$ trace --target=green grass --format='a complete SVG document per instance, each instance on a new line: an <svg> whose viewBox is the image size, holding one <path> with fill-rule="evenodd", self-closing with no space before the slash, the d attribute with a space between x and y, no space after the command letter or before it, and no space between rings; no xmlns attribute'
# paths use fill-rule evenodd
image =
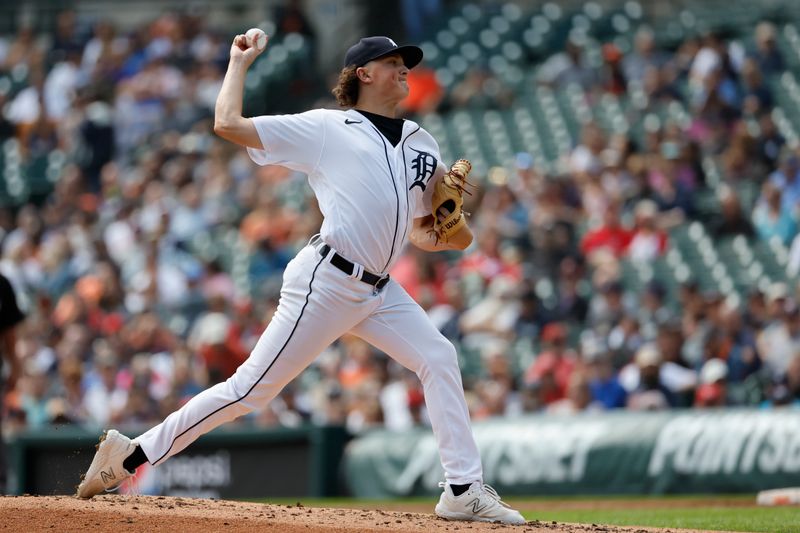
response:
<svg viewBox="0 0 800 533"><path fill-rule="evenodd" d="M526 519L547 522L551 521L592 524L692 529L718 531L738 531L772 533L800 533L800 507L756 507L754 495L671 495L659 497L651 496L562 496L527 498L511 497L507 499L513 506L521 509ZM431 512L436 498L413 498L398 500L368 500L341 498L313 499L308 498L271 498L260 502L287 505L293 505L300 500L304 506L315 507L380 509L401 509L405 507L420 512ZM579 508L559 508L560 503ZM582 504L590 504L585 509L580 508ZM729 505L720 505L721 500Z"/></svg>
<svg viewBox="0 0 800 533"><path fill-rule="evenodd" d="M800 509L796 507L754 508L720 507L674 507L666 509L625 509L540 511L523 513L527 519L532 520L621 525L695 529L776 533L793 533L800 532Z"/></svg>

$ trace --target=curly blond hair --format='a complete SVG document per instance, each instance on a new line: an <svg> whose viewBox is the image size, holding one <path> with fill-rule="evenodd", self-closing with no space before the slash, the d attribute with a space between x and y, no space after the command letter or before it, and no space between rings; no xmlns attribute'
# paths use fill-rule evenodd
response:
<svg viewBox="0 0 800 533"><path fill-rule="evenodd" d="M359 93L359 79L356 73L357 66L352 65L342 69L339 75L337 84L331 91L338 103L342 107L354 107L358 101Z"/></svg>

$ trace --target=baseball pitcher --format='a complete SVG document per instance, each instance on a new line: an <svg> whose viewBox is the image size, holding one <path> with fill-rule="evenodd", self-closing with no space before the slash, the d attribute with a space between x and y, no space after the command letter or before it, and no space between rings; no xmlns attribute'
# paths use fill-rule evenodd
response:
<svg viewBox="0 0 800 533"><path fill-rule="evenodd" d="M446 478L435 514L447 519L525 524L521 514L507 506L492 488L483 483L480 456L472 434L455 348L434 326L420 307L388 274L407 241L426 251L463 250L473 241L462 210L462 195L468 188L469 161L461 160L449 167L441 161L439 147L430 134L413 121L396 118L397 106L408 95L407 73L422 60L422 50L415 46L398 46L390 37L366 37L348 49L334 93L343 110L317 109L294 115L242 117L243 87L247 70L263 49L241 34L232 43L228 69L216 105L214 131L221 137L246 148L250 157L258 165L281 165L307 174L325 220L320 230L286 267L277 311L250 356L229 379L202 392L155 427L132 440L114 430L106 431L76 495L85 499L116 487L146 461L157 466L212 429L267 404L330 344L347 332L359 336L419 375Z"/></svg>

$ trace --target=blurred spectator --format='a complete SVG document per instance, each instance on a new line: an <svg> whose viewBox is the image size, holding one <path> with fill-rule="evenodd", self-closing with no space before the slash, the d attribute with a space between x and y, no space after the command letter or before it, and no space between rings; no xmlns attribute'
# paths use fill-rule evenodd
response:
<svg viewBox="0 0 800 533"><path fill-rule="evenodd" d="M655 338L655 344L665 363L671 363L679 367L690 369L690 367L683 355L682 350L685 340L681 324L679 320L675 318L671 318L670 320L659 325ZM684 373L687 377L689 375Z"/></svg>
<svg viewBox="0 0 800 533"><path fill-rule="evenodd" d="M530 222L530 214L511 187L504 183L489 190L481 201L482 207L489 210L489 216L494 218L490 224L496 229L503 239L522 245L527 245L527 233Z"/></svg>
<svg viewBox="0 0 800 533"><path fill-rule="evenodd" d="M537 250L534 259L536 267L545 269L549 272L556 268L562 259L574 253L577 225L580 221L580 216L578 192L574 187L574 183L564 177L560 179L550 179L544 182L538 194L531 218L530 236L533 248Z"/></svg>
<svg viewBox="0 0 800 533"><path fill-rule="evenodd" d="M672 391L664 385L661 374L662 364L661 354L655 346L648 344L641 347L637 352L633 363L625 367L619 377L623 386L628 392L627 407L632 410L661 410L676 406L677 402Z"/></svg>
<svg viewBox="0 0 800 533"><path fill-rule="evenodd" d="M603 44L602 50L603 64L600 68L600 72L599 77L601 86L605 91L615 95L620 95L626 92L626 80L621 62L623 55L617 46L611 43Z"/></svg>
<svg viewBox="0 0 800 533"><path fill-rule="evenodd" d="M784 383L787 392L786 396L787 396L792 405L796 406L800 405L800 354L796 354L789 363L789 366L785 375Z"/></svg>
<svg viewBox="0 0 800 533"><path fill-rule="evenodd" d="M19 128L17 130L23 133L34 124L35 124L42 114L45 120L49 117L45 97L45 77L44 73L41 69L37 68L30 72L29 77L29 85L17 93L8 105L5 111L6 117Z"/></svg>
<svg viewBox="0 0 800 533"><path fill-rule="evenodd" d="M702 292L696 290L687 290L687 294L684 298L682 322L682 330L684 341L681 350L682 359L693 368L698 368L702 363L708 338L712 334L714 317L720 313L718 309L722 304L722 298L719 293L712 291Z"/></svg>
<svg viewBox="0 0 800 533"><path fill-rule="evenodd" d="M771 22L759 22L755 29L755 40L756 48L753 53L753 56L758 65L759 69L766 74L773 74L781 72L785 69L785 61L782 53L778 47L776 41L776 28Z"/></svg>
<svg viewBox="0 0 800 533"><path fill-rule="evenodd" d="M659 327L669 321L673 314L666 301L668 291L665 285L660 281L654 279L646 284L641 293L637 310L636 318L641 327L642 335L646 338L651 339L655 338Z"/></svg>
<svg viewBox="0 0 800 533"><path fill-rule="evenodd" d="M89 416L84 403L83 372L81 361L71 358L62 361L59 365L59 381L54 392L54 397L49 404L50 411L60 423L84 424L88 421Z"/></svg>
<svg viewBox="0 0 800 533"><path fill-rule="evenodd" d="M623 59L623 68L626 78L629 82L633 80L638 81L642 81L645 77L646 72L651 68L659 71L667 61L666 55L656 47L655 39L655 35L651 29L645 26L641 26L637 31L634 38L634 50Z"/></svg>
<svg viewBox="0 0 800 533"><path fill-rule="evenodd" d="M719 327L713 332L707 347L707 356L720 358L726 362L727 366L726 380L733 383L740 383L758 371L761 367L761 359L758 352L755 333L752 327L744 323L741 311L737 308L727 305L723 310Z"/></svg>
<svg viewBox="0 0 800 533"><path fill-rule="evenodd" d="M743 89L743 114L751 116L756 116L764 112L772 111L773 103L773 97L771 92L764 82L762 75L757 62L752 59L746 59L740 72Z"/></svg>
<svg viewBox="0 0 800 533"><path fill-rule="evenodd" d="M487 227L480 230L479 238L477 238L478 249L460 259L459 264L459 269L462 276L476 275L486 282L504 274L513 280L520 280L521 274L517 266L509 265L505 263L502 256L501 245L502 241L496 228Z"/></svg>
<svg viewBox="0 0 800 533"><path fill-rule="evenodd" d="M514 390L515 385L512 373L509 351L510 345L504 342L487 343L481 350L481 358L483 366L486 370L485 375L476 385L477 398L479 402L474 409L475 418L481 418L518 414L521 410L517 396Z"/></svg>
<svg viewBox="0 0 800 533"><path fill-rule="evenodd" d="M87 388L84 398L84 402L90 423L97 427L105 427L114 420L127 402L128 393L118 381L119 366L116 356L110 352L111 348L101 344L93 360L93 371L89 377Z"/></svg>
<svg viewBox="0 0 800 533"><path fill-rule="evenodd" d="M795 278L800 274L800 233L794 237L790 246L788 259L786 267L786 272L790 277Z"/></svg>
<svg viewBox="0 0 800 533"><path fill-rule="evenodd" d="M555 314L556 318L562 320L584 322L587 316L589 308L589 303L583 283L585 274L585 265L583 259L578 256L568 256L561 260L557 274Z"/></svg>
<svg viewBox="0 0 800 533"><path fill-rule="evenodd" d="M602 163L601 155L606 146L606 141L602 131L595 123L588 123L583 127L582 134L582 142L574 148L570 156L569 162L570 170L580 176L587 174L595 175L599 174L602 168Z"/></svg>
<svg viewBox="0 0 800 533"><path fill-rule="evenodd" d="M724 407L727 403L727 389L725 379L727 375L727 367L724 361L717 359L709 359L702 368L700 374L700 383L695 392L694 406L703 408L716 407Z"/></svg>
<svg viewBox="0 0 800 533"><path fill-rule="evenodd" d="M179 350L173 353L171 392L169 393L176 398L179 406L183 404L208 386L208 378L205 366L199 358L193 355L187 350Z"/></svg>
<svg viewBox="0 0 800 533"><path fill-rule="evenodd" d="M219 383L231 376L248 355L249 351L242 353L238 344L232 343L229 334L230 330L234 327L227 313L228 309L226 301L221 296L215 296L209 300L209 312L199 318L190 333L188 343L189 347L199 353L203 359L209 374L210 383Z"/></svg>
<svg viewBox="0 0 800 533"><path fill-rule="evenodd" d="M378 396L380 388L379 384L373 381L366 381L351 392L345 426L351 434L358 434L382 424L383 420L383 416Z"/></svg>
<svg viewBox="0 0 800 533"><path fill-rule="evenodd" d="M756 289L752 289L748 294L745 301L744 310L742 314L744 323L755 331L760 330L768 323L768 313L767 302L763 291Z"/></svg>
<svg viewBox="0 0 800 533"><path fill-rule="evenodd" d="M466 305L464 291L462 285L458 279L448 279L442 285L442 302L433 306L427 310L429 316L434 325L448 338L454 340L460 340L462 336L462 332L460 326L461 317L466 309Z"/></svg>
<svg viewBox="0 0 800 533"><path fill-rule="evenodd" d="M742 208L741 203L734 189L730 187L724 187L720 189L719 196L721 212L719 217L712 219L709 224L710 228L710 232L713 237L720 238L738 235L742 235L749 238L755 236L755 231L752 224Z"/></svg>
<svg viewBox="0 0 800 533"><path fill-rule="evenodd" d="M564 50L548 58L546 62L540 66L537 76L537 82L563 89L572 84L576 84L586 91L596 83L596 73L587 63L584 51L583 37L572 37L567 40Z"/></svg>
<svg viewBox="0 0 800 533"><path fill-rule="evenodd" d="M583 353L584 360L588 360L588 373L590 378L589 385L592 397L595 401L607 409L625 408L627 401L627 392L621 385L618 380L616 371L612 363L611 357L600 348L597 353L591 354Z"/></svg>
<svg viewBox="0 0 800 533"><path fill-rule="evenodd" d="M752 182L754 177L764 174L762 169L758 166L760 162L756 152L757 148L756 141L750 134L744 122L739 122L732 130L729 145L722 155L721 159L727 180L732 183L741 182Z"/></svg>
<svg viewBox="0 0 800 533"><path fill-rule="evenodd" d="M542 403L548 405L565 397L570 379L578 364L577 354L567 344L567 330L565 324L558 322L552 322L545 326L541 333L541 341L544 349L537 357L533 363L525 372L524 380L526 384L531 385L535 384L539 387Z"/></svg>
<svg viewBox="0 0 800 533"><path fill-rule="evenodd" d="M117 65L119 59L127 50L127 39L116 36L116 29L112 22L105 20L101 20L94 25L93 36L85 45L81 63L83 79L95 79L101 75L113 72Z"/></svg>
<svg viewBox="0 0 800 533"><path fill-rule="evenodd" d="M116 132L113 123L113 110L108 103L87 93L79 93L76 97L75 108L79 108L84 112L81 121L76 124L76 138L71 139L74 144L70 147L76 153L76 159L85 176L89 190L94 193L100 191L100 174L104 166L112 161L115 152Z"/></svg>
<svg viewBox="0 0 800 533"><path fill-rule="evenodd" d="M53 120L61 120L65 118L74 102L78 88L84 81L81 76L80 69L80 58L79 49L70 48L64 51L63 60L55 64L46 77L43 88L43 98L48 117Z"/></svg>
<svg viewBox="0 0 800 533"><path fill-rule="evenodd" d="M343 347L343 358L338 370L338 380L344 390L352 392L373 379L376 371L373 348L364 341L350 334L342 339L341 343Z"/></svg>
<svg viewBox="0 0 800 533"><path fill-rule="evenodd" d="M648 108L654 109L663 104L668 104L673 101L680 102L684 100L683 96L676 86L675 81L672 77L676 74L672 70L665 68L660 68L653 66L646 66L642 80L643 89L647 98Z"/></svg>
<svg viewBox="0 0 800 533"><path fill-rule="evenodd" d="M635 221L633 235L627 249L627 255L632 261L645 263L652 261L666 252L668 245L668 235L656 225L657 206L653 201L643 200L636 205L634 213Z"/></svg>
<svg viewBox="0 0 800 533"><path fill-rule="evenodd" d="M753 223L758 237L766 242L775 237L786 245L790 244L792 239L797 233L797 222L795 216L782 201L782 190L768 181L762 186L761 193L758 203L753 213Z"/></svg>
<svg viewBox="0 0 800 533"><path fill-rule="evenodd" d="M775 188L780 190L781 194L782 207L789 213L796 216L800 207L800 159L795 152L786 148L780 154L778 168L769 175L768 182ZM763 187L762 189L762 195L766 196ZM767 198L763 197L759 200L764 200Z"/></svg>
<svg viewBox="0 0 800 533"><path fill-rule="evenodd" d="M479 64L471 67L464 76L450 91L446 103L447 107L451 109L472 108L486 109L493 108L508 108L514 100L514 94L487 66Z"/></svg>
<svg viewBox="0 0 800 533"><path fill-rule="evenodd" d="M786 300L780 318L769 325L759 334L756 341L759 353L770 375L774 377L779 378L785 375L792 359L800 350L800 308L793 300Z"/></svg>
<svg viewBox="0 0 800 533"><path fill-rule="evenodd" d="M533 339L538 337L543 327L549 320L549 315L535 291L529 288L520 295L520 307L516 322L514 325L514 336L518 339Z"/></svg>
<svg viewBox="0 0 800 533"><path fill-rule="evenodd" d="M587 319L588 323L597 334L604 335L608 335L613 328L625 318L629 305L626 301L624 285L617 280L611 280L602 285L590 300L589 311Z"/></svg>
<svg viewBox="0 0 800 533"><path fill-rule="evenodd" d="M620 258L627 250L633 237L633 232L622 225L619 205L610 204L605 212L602 225L589 231L585 234L581 243L581 252L591 261L592 255L596 252L605 249L609 250L615 257Z"/></svg>
<svg viewBox="0 0 800 533"><path fill-rule="evenodd" d="M785 316L785 312L787 305L791 303L790 293L789 288L786 283L780 282L774 282L766 289L765 294L766 311L762 328L764 330L766 326L776 324L782 321Z"/></svg>
<svg viewBox="0 0 800 533"><path fill-rule="evenodd" d="M602 404L594 400L587 376L582 372L574 372L570 378L568 384L565 398L555 401L547 406L547 413L558 415L567 415L589 410L598 410L603 408Z"/></svg>
<svg viewBox="0 0 800 533"><path fill-rule="evenodd" d="M282 5L276 5L274 12L274 18L276 25L276 32L280 35L284 35L292 33L297 33L314 40L315 33L311 24L306 15L302 0L289 0Z"/></svg>
<svg viewBox="0 0 800 533"><path fill-rule="evenodd" d="M409 249L393 268L391 274L416 301L427 301L426 309L442 301L444 297L442 293L444 280L443 274L439 269L440 265L432 259L430 254L425 253L417 249Z"/></svg>
<svg viewBox="0 0 800 533"><path fill-rule="evenodd" d="M625 407L627 393L617 378L617 370L614 366L611 355L602 339L592 332L584 332L581 337L580 348L581 360L585 366L587 377L589 381L589 386L595 405L607 409L616 409Z"/></svg>
<svg viewBox="0 0 800 533"><path fill-rule="evenodd" d="M773 121L771 113L762 113L759 117L759 125L760 133L757 140L757 153L765 167L769 169L775 168L782 150L786 142L785 138L781 134Z"/></svg>
<svg viewBox="0 0 800 533"><path fill-rule="evenodd" d="M41 68L45 55L45 51L40 39L36 36L34 28L29 24L24 24L18 30L16 35L10 43L0 66L0 70L8 72L17 66L22 66L26 67L28 71L33 72Z"/></svg>
<svg viewBox="0 0 800 533"><path fill-rule="evenodd" d="M650 190L649 199L653 201L660 212L665 226L673 225L683 220L684 215L689 215L693 213L692 192L697 183L697 178L690 161L682 160L682 147L680 143L671 139L665 139L659 146L659 152L649 157L650 169L647 175L647 183Z"/></svg>
<svg viewBox="0 0 800 533"><path fill-rule="evenodd" d="M708 32L702 37L701 45L692 62L689 73L689 82L693 90L697 92L717 89L715 82L709 83L709 80L714 79L717 75L724 76L723 67L725 51L724 44L718 34L712 32Z"/></svg>
<svg viewBox="0 0 800 533"><path fill-rule="evenodd" d="M520 313L520 305L515 297L517 290L515 280L505 276L498 276L491 281L488 287L486 297L464 312L460 319L460 327L464 337L464 344L477 347L491 340L509 340L512 335Z"/></svg>
<svg viewBox="0 0 800 533"><path fill-rule="evenodd" d="M423 423L421 412L424 405L424 397L421 384L415 374L397 364L390 362L389 381L380 392L380 403L387 429L398 431L403 431Z"/></svg>
<svg viewBox="0 0 800 533"><path fill-rule="evenodd" d="M644 341L639 322L635 316L630 312L626 312L608 331L605 340L609 350L615 362L629 361L633 353L635 353ZM602 333L604 329L598 328L597 332Z"/></svg>
<svg viewBox="0 0 800 533"><path fill-rule="evenodd" d="M64 60L68 54L75 52L80 53L84 45L82 37L78 30L76 13L72 10L63 10L56 17L56 22L50 50L51 57L47 58L55 64Z"/></svg>

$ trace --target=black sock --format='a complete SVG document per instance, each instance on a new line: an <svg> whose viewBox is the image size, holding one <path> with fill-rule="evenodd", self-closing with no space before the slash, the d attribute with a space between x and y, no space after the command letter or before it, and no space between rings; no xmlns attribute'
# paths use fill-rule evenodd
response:
<svg viewBox="0 0 800 533"><path fill-rule="evenodd" d="M134 452L123 461L123 468L132 473L140 466L146 462L148 462L148 459L143 451L140 446L137 445Z"/></svg>
<svg viewBox="0 0 800 533"><path fill-rule="evenodd" d="M459 496L464 493L468 490L471 484L465 484L457 485L452 484L448 486L450 486L452 492L453 492L454 496Z"/></svg>

